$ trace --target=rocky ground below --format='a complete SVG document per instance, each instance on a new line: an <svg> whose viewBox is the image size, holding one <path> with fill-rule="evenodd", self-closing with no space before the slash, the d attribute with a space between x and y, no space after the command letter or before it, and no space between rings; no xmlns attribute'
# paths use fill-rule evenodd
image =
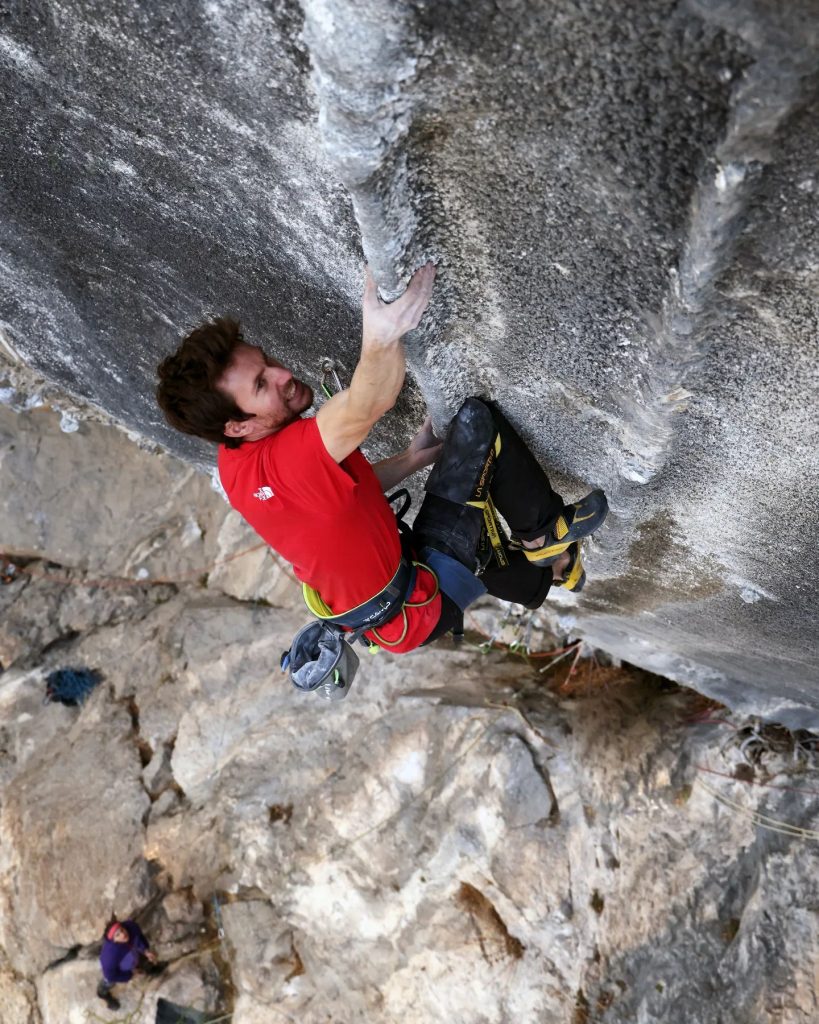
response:
<svg viewBox="0 0 819 1024"><path fill-rule="evenodd" d="M278 669L279 654L306 617L294 581L224 504L207 478L164 456L142 451L114 429L88 422L72 425L44 407L20 413L0 407L0 773L0 1018L4 1024L81 1024L93 1020L154 1024L158 1011L188 1021L404 1024L635 1024L808 1024L818 1019L819 785L814 737L745 718L644 672L606 664L512 610L487 602L472 615L467 644L365 659L349 699L334 705L294 692ZM113 913L138 916L168 970L119 988L122 1010L110 1013L95 996L100 934ZM64 667L92 667L102 682L79 708L43 702L47 674Z"/></svg>

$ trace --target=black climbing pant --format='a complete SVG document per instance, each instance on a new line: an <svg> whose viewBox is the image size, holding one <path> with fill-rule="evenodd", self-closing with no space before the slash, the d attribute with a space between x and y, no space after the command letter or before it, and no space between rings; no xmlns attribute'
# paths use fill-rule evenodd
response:
<svg viewBox="0 0 819 1024"><path fill-rule="evenodd" d="M534 540L544 535L565 506L562 499L552 488L546 475L516 431L494 403L473 398L466 401L450 426L439 463L447 466L447 446L459 433L453 428L458 418L476 410L478 402L490 411L495 431L500 434L501 444L489 490L495 506L506 521L514 537L520 540ZM484 520L481 509L427 492L413 526L413 532L417 547L431 546L457 559L472 571L478 566ZM499 568L493 557L479 575L491 595L535 609L544 602L552 583L552 569L535 566L520 550L505 548L509 566ZM429 638L427 644L455 626L459 620L460 610L444 596L441 619ZM456 457L451 464L459 464Z"/></svg>
<svg viewBox="0 0 819 1024"><path fill-rule="evenodd" d="M97 996L104 1001L110 1010L118 1010L120 1007L120 1002L112 995L111 990L114 984L109 982L103 978L98 984L97 989Z"/></svg>

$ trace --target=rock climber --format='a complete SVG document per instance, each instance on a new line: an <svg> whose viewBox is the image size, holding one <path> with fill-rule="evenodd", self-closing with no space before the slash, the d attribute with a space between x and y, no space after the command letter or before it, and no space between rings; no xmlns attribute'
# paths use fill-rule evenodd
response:
<svg viewBox="0 0 819 1024"><path fill-rule="evenodd" d="M111 993L111 989L116 985L129 982L135 972L158 973L166 966L157 962L156 954L150 949L148 941L137 923L130 919L121 921L114 919L107 925L103 938L100 960L103 977L97 988L97 994L112 1011L120 1008L120 1002Z"/></svg>
<svg viewBox="0 0 819 1024"><path fill-rule="evenodd" d="M314 392L279 361L245 341L237 322L226 318L211 319L193 330L159 366L158 401L172 427L219 444L218 471L229 501L268 544L291 563L304 588L307 605L316 616L364 633L366 641L397 653L408 652L460 627L465 607L486 592L531 608L539 607L554 584L577 592L585 581L579 542L598 528L608 512L605 494L597 489L575 504L566 505L522 440L494 403L469 397L451 422L444 443L437 439L428 417L405 451L371 465L359 449L378 420L394 405L404 382L406 364L402 337L420 323L431 295L436 268L429 263L415 273L402 296L389 304L382 301L369 270L365 279L361 351L349 387L333 395L309 418ZM385 495L411 474L434 463L411 533L401 531ZM513 535L508 539L497 521L499 511Z"/></svg>

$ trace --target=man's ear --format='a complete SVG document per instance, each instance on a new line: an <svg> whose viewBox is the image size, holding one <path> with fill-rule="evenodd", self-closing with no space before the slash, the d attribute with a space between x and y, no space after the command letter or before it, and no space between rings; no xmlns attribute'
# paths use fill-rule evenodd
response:
<svg viewBox="0 0 819 1024"><path fill-rule="evenodd" d="M238 421L234 420L230 420L225 424L223 432L226 437L237 438L246 436L251 429L251 420Z"/></svg>

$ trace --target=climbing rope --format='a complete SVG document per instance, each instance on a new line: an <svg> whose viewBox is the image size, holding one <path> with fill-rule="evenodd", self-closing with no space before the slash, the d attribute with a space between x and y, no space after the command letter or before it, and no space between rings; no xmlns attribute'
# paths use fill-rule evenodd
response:
<svg viewBox="0 0 819 1024"><path fill-rule="evenodd" d="M472 614L468 613L467 618L472 629L480 635L486 638L484 643L471 645L485 653L494 650L519 656L525 660L551 659L578 650L582 640L577 639L562 647L541 651L531 651L528 646L528 636L521 642L513 641L509 644L496 640L497 633L491 635L482 629ZM550 665L540 670L545 671Z"/></svg>
<svg viewBox="0 0 819 1024"><path fill-rule="evenodd" d="M695 781L710 795L719 802L743 816L748 818L759 827L781 834L795 838L801 838L813 841L819 841L819 831L802 827L788 823L746 807L732 800L712 787L698 776Z"/></svg>
<svg viewBox="0 0 819 1024"><path fill-rule="evenodd" d="M754 779L742 778L730 773L717 770L704 765L696 764L694 766L697 770L739 782L754 786L812 795L819 795L819 790L808 787L798 787L772 783L764 782Z"/></svg>

